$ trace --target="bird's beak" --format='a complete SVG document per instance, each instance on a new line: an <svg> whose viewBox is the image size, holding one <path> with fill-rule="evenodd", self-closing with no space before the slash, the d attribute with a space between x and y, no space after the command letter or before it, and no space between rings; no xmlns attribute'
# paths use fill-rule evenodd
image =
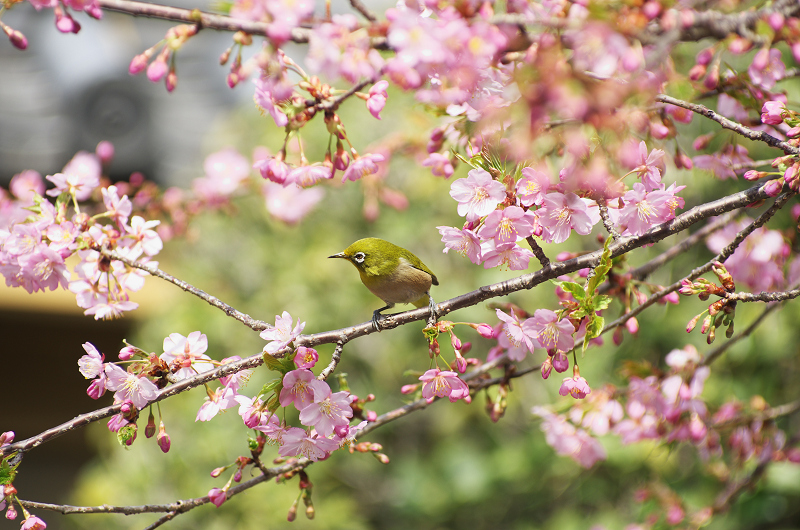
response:
<svg viewBox="0 0 800 530"><path fill-rule="evenodd" d="M327 257L330 258L337 258L348 259L346 255L342 252Z"/></svg>

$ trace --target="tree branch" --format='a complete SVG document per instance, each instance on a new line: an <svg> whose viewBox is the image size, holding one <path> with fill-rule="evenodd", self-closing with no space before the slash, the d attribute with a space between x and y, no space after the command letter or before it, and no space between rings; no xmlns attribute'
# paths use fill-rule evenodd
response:
<svg viewBox="0 0 800 530"><path fill-rule="evenodd" d="M731 130L751 140L763 142L773 147L781 149L786 153L796 155L800 154L800 148L793 146L787 142L780 140L762 131L756 131L725 117L702 105L679 100L670 96L661 94L655 96L656 101L681 107L706 117L718 123L724 128Z"/></svg>

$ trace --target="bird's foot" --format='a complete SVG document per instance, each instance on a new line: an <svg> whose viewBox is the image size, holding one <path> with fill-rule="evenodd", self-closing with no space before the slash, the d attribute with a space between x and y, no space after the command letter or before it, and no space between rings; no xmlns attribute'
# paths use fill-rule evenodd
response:
<svg viewBox="0 0 800 530"><path fill-rule="evenodd" d="M377 333L381 331L381 329L379 324L379 320L382 315L380 314L379 310L373 311L372 322L373 327Z"/></svg>

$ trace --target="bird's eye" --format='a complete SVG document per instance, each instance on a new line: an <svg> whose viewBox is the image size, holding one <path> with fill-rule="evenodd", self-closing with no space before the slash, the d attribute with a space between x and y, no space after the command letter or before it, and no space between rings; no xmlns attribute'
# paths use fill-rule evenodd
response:
<svg viewBox="0 0 800 530"><path fill-rule="evenodd" d="M362 252L357 252L353 257L356 262L360 264L364 262L365 258L365 254Z"/></svg>

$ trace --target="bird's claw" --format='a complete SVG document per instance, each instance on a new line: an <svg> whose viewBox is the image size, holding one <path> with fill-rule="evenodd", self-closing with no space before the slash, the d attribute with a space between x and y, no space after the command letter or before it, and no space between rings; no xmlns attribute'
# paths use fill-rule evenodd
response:
<svg viewBox="0 0 800 530"><path fill-rule="evenodd" d="M377 311L376 310L373 314L372 319L372 323L373 327L376 332L380 332L381 330L379 323L379 319L382 315Z"/></svg>

